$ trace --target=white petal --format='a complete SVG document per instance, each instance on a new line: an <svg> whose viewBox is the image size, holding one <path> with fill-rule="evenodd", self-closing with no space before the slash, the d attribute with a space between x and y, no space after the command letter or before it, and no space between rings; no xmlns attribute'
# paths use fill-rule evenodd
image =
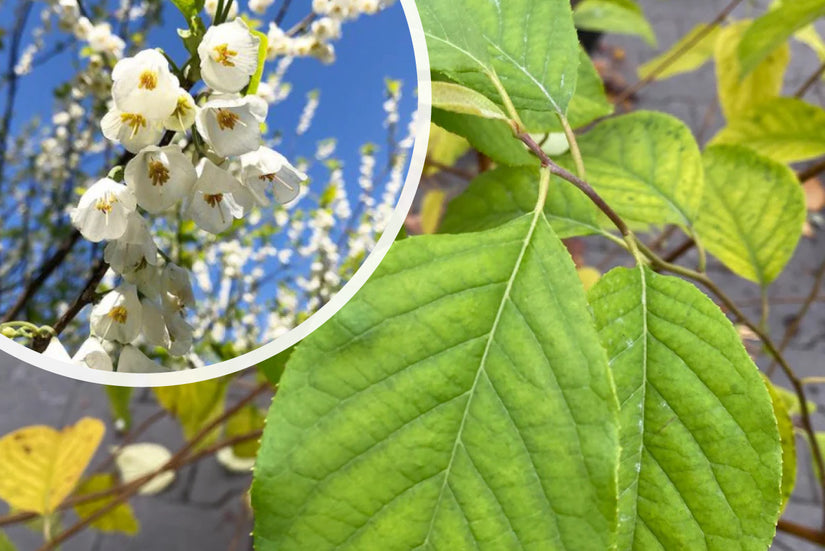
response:
<svg viewBox="0 0 825 551"><path fill-rule="evenodd" d="M226 93L239 92L250 82L250 78L257 70L260 39L252 34L244 22L240 18L234 21L211 27L207 31L198 48L200 59L201 76L209 87L217 91Z"/></svg>
<svg viewBox="0 0 825 551"><path fill-rule="evenodd" d="M91 334L107 340L125 343L129 343L135 340L139 334L142 324L142 311L135 286L130 284L123 284L114 290L107 293L99 303L93 307L90 317Z"/></svg>
<svg viewBox="0 0 825 551"><path fill-rule="evenodd" d="M115 462L119 470L122 484L127 484L154 472L163 466L171 459L172 455L167 448L159 444L149 443L138 443L128 445L118 450L115 458ZM175 480L175 474L170 470L154 477L151 481L146 484L142 485L138 493L142 495L155 495L167 488Z"/></svg>
<svg viewBox="0 0 825 551"><path fill-rule="evenodd" d="M153 361L145 355L137 348L131 345L127 345L122 350L119 357L117 367L117 372L128 373L156 373L167 372L168 370L159 364Z"/></svg>
<svg viewBox="0 0 825 551"><path fill-rule="evenodd" d="M84 364L90 368L102 371L113 371L113 366L112 361L108 353L102 345L99 339L91 337L83 343L78 351L72 359L75 362Z"/></svg>
<svg viewBox="0 0 825 551"><path fill-rule="evenodd" d="M76 209L74 209L71 216L73 224L87 240L94 242L117 239L124 235L128 225L128 216L136 209L136 200L127 187L105 177L90 187L81 198Z"/></svg>
<svg viewBox="0 0 825 551"><path fill-rule="evenodd" d="M128 187L134 192L138 204L149 213L158 214L172 207L189 194L197 176L194 166L177 145L171 145L161 148L154 146L146 147L127 164L124 175Z"/></svg>

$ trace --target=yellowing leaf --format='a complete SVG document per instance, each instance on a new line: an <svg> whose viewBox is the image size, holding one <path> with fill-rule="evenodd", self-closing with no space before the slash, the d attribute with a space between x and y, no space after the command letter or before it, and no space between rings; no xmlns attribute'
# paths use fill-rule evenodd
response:
<svg viewBox="0 0 825 551"><path fill-rule="evenodd" d="M720 29L716 27L706 32L707 24L701 24L690 31L668 50L640 66L638 70L638 76L642 79L648 78L653 72L666 61L670 60L676 53L681 51L688 43L694 40L700 33L707 32L703 37L687 51L671 62L657 75L656 80L663 80L677 75L694 71L710 60L714 52Z"/></svg>
<svg viewBox="0 0 825 551"><path fill-rule="evenodd" d="M588 291L601 279L602 275L600 271L595 268L586 266L577 269L577 272L585 290Z"/></svg>
<svg viewBox="0 0 825 551"><path fill-rule="evenodd" d="M722 110L727 119L735 119L752 107L780 95L785 73L790 57L790 49L787 43L783 44L770 53L746 76L740 63L738 48L742 37L750 25L751 21L740 21L722 29L716 43L715 56L719 98Z"/></svg>
<svg viewBox="0 0 825 551"><path fill-rule="evenodd" d="M225 432L227 438L237 437L242 436L263 428L265 416L258 407L254 405L250 405L243 408L238 412L227 420ZM251 439L231 446L235 456L239 458L254 458L257 453L259 445L258 439Z"/></svg>
<svg viewBox="0 0 825 551"><path fill-rule="evenodd" d="M187 440L193 437L206 425L222 414L224 407L225 397L228 379L215 379L198 383L176 386L155 388L154 391L159 403L180 422L184 435ZM201 440L200 447L213 443L218 435L218 430L213 430L209 436Z"/></svg>
<svg viewBox="0 0 825 551"><path fill-rule="evenodd" d="M431 123L427 154L428 164L424 172L425 176L429 176L441 171L440 166L451 166L470 149L470 145L465 139L442 128Z"/></svg>
<svg viewBox="0 0 825 551"><path fill-rule="evenodd" d="M17 551L17 548L15 546L4 532L0 532L0 551Z"/></svg>
<svg viewBox="0 0 825 551"><path fill-rule="evenodd" d="M427 234L433 234L437 232L441 221L446 197L444 190L435 189L428 192L424 198L421 211L421 221L422 233Z"/></svg>
<svg viewBox="0 0 825 551"><path fill-rule="evenodd" d="M784 510L795 486L797 471L794 427L785 401L768 378L763 376L770 395L778 427L782 452L782 502L781 509Z"/></svg>
<svg viewBox="0 0 825 551"><path fill-rule="evenodd" d="M460 85L444 82L432 82L432 97L433 107L441 108L448 111L494 119L509 120L499 106L480 93Z"/></svg>
<svg viewBox="0 0 825 551"><path fill-rule="evenodd" d="M42 425L26 427L13 432L0 439L0 464L2 471L0 478L0 495L13 509L46 515L54 511L72 491L98 447L105 431L104 425L99 419L83 418L74 425L65 428L61 431Z"/></svg>
<svg viewBox="0 0 825 551"><path fill-rule="evenodd" d="M123 502L99 518L91 522L91 526L102 532L117 532L132 535L137 534L139 530L139 524L128 502ZM94 494L114 488L116 484L114 475L107 473L92 475L79 486L76 495L81 496ZM107 505L112 501L113 497L102 497L102 498L80 504L74 506L74 510L81 519L86 519Z"/></svg>

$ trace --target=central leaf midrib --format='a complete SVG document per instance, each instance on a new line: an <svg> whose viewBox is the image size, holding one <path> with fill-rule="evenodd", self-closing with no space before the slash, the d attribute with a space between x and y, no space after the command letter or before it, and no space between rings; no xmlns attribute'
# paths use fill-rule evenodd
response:
<svg viewBox="0 0 825 551"><path fill-rule="evenodd" d="M514 265L513 270L504 291L486 343L485 348L473 381L472 385L468 391L468 397L454 443L449 461L444 471L444 480L440 489L425 539L419 548L425 547L429 543L444 494L448 486L452 467L460 444L462 444L462 435L481 375L486 372L486 363L506 305L510 299L510 295L539 221L543 216L543 205L539 205L534 211L530 225Z"/></svg>

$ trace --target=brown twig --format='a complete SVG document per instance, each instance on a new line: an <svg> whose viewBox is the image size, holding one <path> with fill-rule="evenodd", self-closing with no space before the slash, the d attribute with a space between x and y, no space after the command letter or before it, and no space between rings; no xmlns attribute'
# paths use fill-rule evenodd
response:
<svg viewBox="0 0 825 551"><path fill-rule="evenodd" d="M794 94L794 97L801 99L809 90L822 76L825 72L825 61L819 67L816 72L813 73Z"/></svg>
<svg viewBox="0 0 825 551"><path fill-rule="evenodd" d="M825 169L825 159L818 162L796 174L800 182L803 183L817 176L822 173Z"/></svg>
<svg viewBox="0 0 825 551"><path fill-rule="evenodd" d="M654 81L662 72L688 52L724 22L732 12L743 0L732 0L717 16L714 20L683 45L666 58L658 65L644 78L638 81L633 85L628 87L618 96L614 102L616 105L620 105L634 96L645 87Z"/></svg>
<svg viewBox="0 0 825 551"><path fill-rule="evenodd" d="M778 530L805 540L821 545L825 545L825 532L797 524L793 522L782 519L780 519L777 525Z"/></svg>

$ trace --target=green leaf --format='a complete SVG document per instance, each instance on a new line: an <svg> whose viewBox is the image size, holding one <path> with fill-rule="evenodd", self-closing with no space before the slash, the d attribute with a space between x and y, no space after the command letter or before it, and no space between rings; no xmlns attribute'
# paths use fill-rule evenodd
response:
<svg viewBox="0 0 825 551"><path fill-rule="evenodd" d="M712 146L703 153L706 177L705 196L701 215L696 226L697 236L706 249L735 273L766 287L778 276L792 255L801 236L806 210L804 193L794 174L788 167L761 156L750 150L736 146Z"/></svg>
<svg viewBox="0 0 825 551"><path fill-rule="evenodd" d="M113 533L122 533L135 536L139 531L139 524L129 503L124 501L99 518L91 522L92 527L102 532ZM74 494L79 497L109 490L115 487L117 482L113 474L95 474L83 481ZM74 505L74 510L80 519L86 519L112 502L113 497L109 496L80 504Z"/></svg>
<svg viewBox="0 0 825 551"><path fill-rule="evenodd" d="M273 386L277 386L295 347L293 346L258 364L257 369Z"/></svg>
<svg viewBox="0 0 825 551"><path fill-rule="evenodd" d="M197 383L166 387L157 387L153 390L160 405L176 418L180 422L184 437L188 440L196 436L201 429L221 415L224 411L225 397L229 379L220 378ZM199 446L207 446L215 442L219 432L216 428L205 438L200 441Z"/></svg>
<svg viewBox="0 0 825 551"><path fill-rule="evenodd" d="M574 11L574 24L580 29L620 34L636 35L642 38L651 45L655 47L657 42L655 34L639 5L634 0L584 0L577 5Z"/></svg>
<svg viewBox="0 0 825 551"><path fill-rule="evenodd" d="M510 120L500 107L483 95L473 90L457 84L436 81L432 83L432 97L433 107L452 112L476 116L489 119Z"/></svg>
<svg viewBox="0 0 825 551"><path fill-rule="evenodd" d="M641 65L638 69L638 75L640 79L646 79L660 66L667 61L669 65L656 76L656 80L663 80L681 74L691 72L701 67L713 57L720 31L720 27L713 27L710 31L706 31L708 24L700 24L690 31L669 49L660 55ZM672 61L668 61L681 51L701 33L708 33L688 50Z"/></svg>
<svg viewBox="0 0 825 551"><path fill-rule="evenodd" d="M825 16L825 0L790 0L775 9L769 11L753 23L744 35L738 47L738 52L744 74L749 74L773 52L788 41L794 32L812 23L819 18Z"/></svg>
<svg viewBox="0 0 825 551"><path fill-rule="evenodd" d="M451 133L465 138L476 149L497 163L510 166L539 166L539 160L528 151L521 141L514 137L512 128L508 123L499 120L485 119L468 115L453 113L433 108L432 115L432 120L434 124Z"/></svg>
<svg viewBox="0 0 825 551"><path fill-rule="evenodd" d="M205 0L172 0L172 2L180 11L188 22L194 17L198 15L204 9Z"/></svg>
<svg viewBox="0 0 825 551"><path fill-rule="evenodd" d="M733 120L712 139L712 144L735 144L748 147L778 162L789 163L813 159L825 154L825 134L822 130L825 126L825 110L795 98L776 98L751 108L737 119Z"/></svg>
<svg viewBox="0 0 825 551"><path fill-rule="evenodd" d="M299 345L268 417L252 488L256 543L258 551L301 549L514 549L600 551L609 548L616 514L617 431L615 399L606 362L571 257L542 216L528 215L500 228L475 235L414 237L395 244L375 275L339 313Z"/></svg>
<svg viewBox="0 0 825 551"><path fill-rule="evenodd" d="M130 406L130 401L133 389L129 387L124 387L106 386L105 389L109 402L111 414L117 426L118 430L122 431L130 428L132 421Z"/></svg>
<svg viewBox="0 0 825 551"><path fill-rule="evenodd" d="M449 166L454 166L457 161L470 149L470 144L462 137L447 131L435 124L431 124L429 136L427 158L428 164L425 168L424 175L429 176L436 174L442 169L435 165Z"/></svg>
<svg viewBox="0 0 825 551"><path fill-rule="evenodd" d="M248 87L247 85L246 95L252 95L256 94L261 81L267 60L268 46L268 38L266 34L255 30L249 32L259 39L259 45L257 65L256 71L251 78Z"/></svg>
<svg viewBox="0 0 825 551"><path fill-rule="evenodd" d="M585 51L581 48L576 90L568 109L567 118L572 128L579 128L587 125L595 120L613 114L614 106L607 98L602 79L589 56ZM545 132L551 132L564 130L559 121L554 118L540 131Z"/></svg>
<svg viewBox="0 0 825 551"><path fill-rule="evenodd" d="M662 113L640 111L603 121L580 138L579 143L587 172L587 180L615 210L629 222L642 227L652 224L677 224L690 227L697 215L701 200L703 185L701 154L690 130L678 119ZM560 159L560 163L572 169L574 164L570 154Z"/></svg>
<svg viewBox="0 0 825 551"><path fill-rule="evenodd" d="M791 416L796 416L801 415L802 409L798 397L795 392L779 386L772 385L773 393L779 397L783 402L785 408ZM807 401L808 413L812 414L817 411L817 407L816 403L812 401Z"/></svg>
<svg viewBox="0 0 825 551"><path fill-rule="evenodd" d="M17 548L4 532L0 531L0 551L17 551Z"/></svg>
<svg viewBox="0 0 825 551"><path fill-rule="evenodd" d="M754 106L781 95L784 76L790 58L790 48L788 44L783 44L770 52L758 65L746 73L740 63L738 48L741 39L751 23L747 21L740 21L722 29L716 42L715 59L719 98L723 113L728 120L734 120Z"/></svg>
<svg viewBox="0 0 825 551"><path fill-rule="evenodd" d="M608 352L621 408L620 415L622 456L619 474L619 506L618 549L766 549L772 541L780 505L781 449L770 398L756 366L752 363L731 323L708 297L686 281L641 269L616 268L601 279L589 295L603 343Z"/></svg>
<svg viewBox="0 0 825 551"><path fill-rule="evenodd" d="M264 416L260 409L256 406L252 404L243 408L227 420L225 431L227 438L242 436L263 428L264 424ZM233 445L232 449L236 457L243 458L254 458L257 453L259 445L258 440L250 440Z"/></svg>
<svg viewBox="0 0 825 551"><path fill-rule="evenodd" d="M541 131L559 113L565 113L576 88L579 59L579 47L569 0L506 0L419 0L417 4L427 40L432 71L447 75L452 81L470 87L500 104L501 95L490 76L497 75L529 130Z"/></svg>
<svg viewBox="0 0 825 551"><path fill-rule="evenodd" d="M533 211L538 197L539 170L534 168L515 168L501 167L478 176L463 193L450 202L440 229L441 233L461 233L485 230L500 226ZM554 177L551 181L545 209L545 214L555 233L561 238L601 233L606 220L584 194L567 182Z"/></svg>
<svg viewBox="0 0 825 551"><path fill-rule="evenodd" d="M782 453L782 476L781 493L782 499L780 512L784 510L795 486L797 471L795 437L794 426L785 401L782 395L776 391L777 389L767 377L763 377L771 398L774 414L776 418L780 437Z"/></svg>

